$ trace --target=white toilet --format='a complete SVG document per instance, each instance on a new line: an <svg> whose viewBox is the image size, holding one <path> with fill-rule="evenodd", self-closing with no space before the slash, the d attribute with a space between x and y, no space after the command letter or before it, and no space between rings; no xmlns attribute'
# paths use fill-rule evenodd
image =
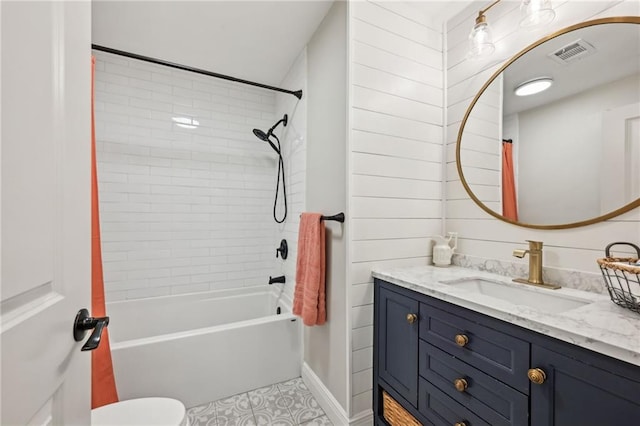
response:
<svg viewBox="0 0 640 426"><path fill-rule="evenodd" d="M154 397L132 399L103 406L92 410L91 415L91 426L99 426L150 425L159 426L189 426L189 422L186 414L186 410L184 404L177 400L168 398Z"/></svg>

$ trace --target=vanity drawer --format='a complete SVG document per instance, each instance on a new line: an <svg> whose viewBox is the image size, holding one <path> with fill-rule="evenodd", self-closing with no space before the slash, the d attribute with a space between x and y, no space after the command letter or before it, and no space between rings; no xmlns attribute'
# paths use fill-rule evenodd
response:
<svg viewBox="0 0 640 426"><path fill-rule="evenodd" d="M420 338L437 347L526 394L529 394L529 381L527 377L527 371L529 367L529 343L481 324L477 321L489 322L490 318L465 309L464 318L426 304L420 303Z"/></svg>
<svg viewBox="0 0 640 426"><path fill-rule="evenodd" d="M419 352L419 374L433 385L491 425L496 426L521 425L528 425L528 397L496 379L440 350L424 341L420 341ZM457 388L456 381L463 387Z"/></svg>
<svg viewBox="0 0 640 426"><path fill-rule="evenodd" d="M418 408L420 412L432 422L435 426L448 426L462 424L468 426L492 426L474 414L462 405L421 377L419 380L419 395Z"/></svg>

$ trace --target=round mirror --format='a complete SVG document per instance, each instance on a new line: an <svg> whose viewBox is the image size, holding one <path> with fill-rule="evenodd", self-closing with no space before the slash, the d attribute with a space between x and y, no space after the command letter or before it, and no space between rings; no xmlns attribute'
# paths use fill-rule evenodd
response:
<svg viewBox="0 0 640 426"><path fill-rule="evenodd" d="M475 97L463 119L458 136L456 151L458 173L467 192L480 207L495 217L520 226L542 229L555 229L577 227L605 220L640 206L640 17L617 17L591 21L569 27L534 43L515 56L496 72Z"/></svg>

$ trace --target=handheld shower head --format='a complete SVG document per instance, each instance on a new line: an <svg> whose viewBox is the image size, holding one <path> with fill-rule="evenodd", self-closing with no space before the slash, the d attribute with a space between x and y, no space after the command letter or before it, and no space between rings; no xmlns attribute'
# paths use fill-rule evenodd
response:
<svg viewBox="0 0 640 426"><path fill-rule="evenodd" d="M274 151L279 155L280 155L280 149L270 140L270 136L275 136L270 133L265 134L262 130L258 129L253 129L253 134L261 140L268 142Z"/></svg>
<svg viewBox="0 0 640 426"><path fill-rule="evenodd" d="M254 128L253 131L254 135L260 139L260 140L267 141L269 136L262 131L262 130Z"/></svg>
<svg viewBox="0 0 640 426"><path fill-rule="evenodd" d="M287 203L286 190L285 175L284 162L280 147L281 147L279 139L273 132L278 125L282 123L286 126L288 121L288 116L285 114L282 119L281 119L269 129L267 133L259 129L253 129L254 135L259 139L268 142L272 148L278 155L278 170L276 186L276 192L274 201L273 214L274 220L278 223L283 223L287 215ZM282 190L284 202L284 213L281 219L278 218L276 213L277 209L278 198L280 185L280 181L282 181ZM272 142L271 138L275 139L277 146Z"/></svg>
<svg viewBox="0 0 640 426"><path fill-rule="evenodd" d="M285 127L288 121L288 117L285 113L284 117L268 130L268 132L266 133L259 129L253 129L253 134L261 140L268 142L276 153L280 156L280 148L275 145L270 139L271 136L276 136L272 134L274 130L281 122Z"/></svg>

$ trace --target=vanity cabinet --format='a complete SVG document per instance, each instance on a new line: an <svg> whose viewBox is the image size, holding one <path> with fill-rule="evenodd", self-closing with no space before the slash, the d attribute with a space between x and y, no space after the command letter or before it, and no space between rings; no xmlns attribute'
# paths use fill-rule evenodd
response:
<svg viewBox="0 0 640 426"><path fill-rule="evenodd" d="M380 288L378 309L381 320L376 332L378 342L386 342L378 349L378 375L397 391L402 397L414 406L417 406L418 390L418 324L419 302L411 298L385 288Z"/></svg>
<svg viewBox="0 0 640 426"><path fill-rule="evenodd" d="M599 362L591 357L586 350L582 358L571 358L576 354L569 350L566 354L553 351L539 345L532 345L532 367L544 371L544 381L541 385L531 383L531 425L539 426L550 425L605 425L640 424L640 378L637 371L625 373L621 366L611 365L603 369L585 362Z"/></svg>
<svg viewBox="0 0 640 426"><path fill-rule="evenodd" d="M472 426L482 425L555 426L589 425L600 426L640 422L640 367L632 365L413 291L376 279L375 285L374 348L374 408L376 425L386 425L382 392L388 394L399 406L423 425Z"/></svg>

